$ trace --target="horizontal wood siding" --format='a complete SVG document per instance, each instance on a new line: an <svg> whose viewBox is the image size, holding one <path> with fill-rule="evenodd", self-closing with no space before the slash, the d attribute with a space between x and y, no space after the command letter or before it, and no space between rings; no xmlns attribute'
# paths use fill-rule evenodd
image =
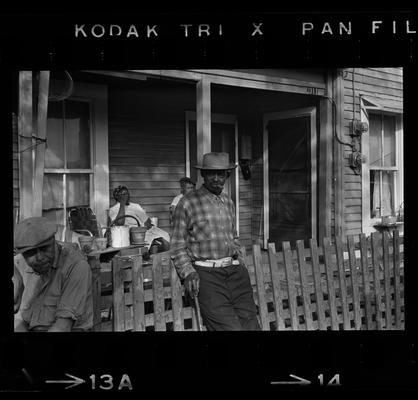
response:
<svg viewBox="0 0 418 400"><path fill-rule="evenodd" d="M169 219L169 207L174 197L180 192L179 179L185 175L185 111L192 109L195 99L194 89L189 87L180 87L173 84L159 82L134 88L127 86L109 88L109 157L110 201L111 207L115 202L112 195L113 189L119 185L125 185L130 189L132 201L140 204L146 211L150 217L157 217L159 226L171 234L171 229Z"/></svg>
<svg viewBox="0 0 418 400"><path fill-rule="evenodd" d="M351 122L353 118L360 119L360 95L383 106L387 111L396 112L402 112L403 106L403 75L402 68L355 68L353 77L353 68L344 70L344 117L343 130L341 136L342 140L346 142L351 142L350 131L351 133ZM347 146L342 146L344 149L344 158L343 162L344 176L344 207L345 235L356 235L362 232L362 214L361 210L362 198L361 175L356 175L349 166L348 157L352 150ZM353 95L353 79L354 81L354 98Z"/></svg>
<svg viewBox="0 0 418 400"><path fill-rule="evenodd" d="M126 185L130 190L132 201L140 204L146 211L150 217L158 217L159 227L170 232L169 215L169 207L174 196L179 193L179 179L185 174L184 151L184 126L162 120L160 125L151 125L147 122L131 120L129 126L125 116L123 126L120 122L121 117L111 115L109 125L109 147L110 197L114 204L112 195L113 189L119 185Z"/></svg>
<svg viewBox="0 0 418 400"><path fill-rule="evenodd" d="M244 180L240 167L238 167L237 170L239 174L239 220L240 242L241 246L245 246L246 248L250 249L252 244L252 239L251 224L253 211L252 204L252 187L251 180Z"/></svg>

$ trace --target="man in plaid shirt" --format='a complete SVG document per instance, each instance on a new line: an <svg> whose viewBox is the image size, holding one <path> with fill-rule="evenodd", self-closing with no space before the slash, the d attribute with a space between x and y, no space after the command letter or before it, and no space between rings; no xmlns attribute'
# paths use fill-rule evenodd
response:
<svg viewBox="0 0 418 400"><path fill-rule="evenodd" d="M174 229L171 241L171 249L173 261L180 278L184 280L184 286L192 297L197 293L202 314L202 318L207 330L256 330L260 329L249 276L241 250L236 232L234 203L228 195L222 192L225 183L235 165L229 163L229 155L225 153L208 153L203 156L202 166L196 166L200 171L205 183L198 189L184 196L177 205L174 215Z"/></svg>

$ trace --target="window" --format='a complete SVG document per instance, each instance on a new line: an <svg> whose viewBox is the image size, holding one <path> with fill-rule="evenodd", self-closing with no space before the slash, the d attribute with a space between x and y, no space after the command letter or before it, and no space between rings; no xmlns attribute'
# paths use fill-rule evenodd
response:
<svg viewBox="0 0 418 400"><path fill-rule="evenodd" d="M48 107L47 132L47 146L45 154L45 170L43 190L43 215L59 224L66 225L67 210L75 206L91 206L91 201L93 168L92 167L92 135L90 102L81 100L67 100L59 102L49 102Z"/></svg>
<svg viewBox="0 0 418 400"><path fill-rule="evenodd" d="M67 225L67 212L69 208L76 206L89 206L96 215L98 223L102 226L107 226L107 211L109 207L109 176L108 119L107 86L82 82L75 82L72 96L64 101L48 103L47 130L47 146L45 152L45 164L43 184L43 215L61 225ZM56 83L60 81L51 81L51 85Z"/></svg>
<svg viewBox="0 0 418 400"><path fill-rule="evenodd" d="M374 230L373 225L380 221L381 217L398 214L400 206L403 206L403 153L402 114L388 113L381 111L382 110L363 107L362 112L362 120L368 122L370 130L362 136L362 148L367 160L363 167L362 177L363 205L363 232L368 233Z"/></svg>
<svg viewBox="0 0 418 400"><path fill-rule="evenodd" d="M395 117L381 114L371 114L369 121L369 148L370 192L370 214L372 218L395 214L395 199L396 195L395 184L397 177L398 169L396 157L396 121Z"/></svg>

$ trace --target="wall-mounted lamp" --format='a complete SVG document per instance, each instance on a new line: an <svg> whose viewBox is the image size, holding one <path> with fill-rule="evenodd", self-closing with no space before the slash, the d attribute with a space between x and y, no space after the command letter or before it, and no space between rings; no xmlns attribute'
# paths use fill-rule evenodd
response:
<svg viewBox="0 0 418 400"><path fill-rule="evenodd" d="M251 177L250 161L246 159L241 159L240 158L239 163L243 177L244 180L249 180Z"/></svg>
<svg viewBox="0 0 418 400"><path fill-rule="evenodd" d="M239 163L244 180L249 180L251 177L250 162L252 158L251 143L251 136L249 135L242 135L240 138L240 152Z"/></svg>

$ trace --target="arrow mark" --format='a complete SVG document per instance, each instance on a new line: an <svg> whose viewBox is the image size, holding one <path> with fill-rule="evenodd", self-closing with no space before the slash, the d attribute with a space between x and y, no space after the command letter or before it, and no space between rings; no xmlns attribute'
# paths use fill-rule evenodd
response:
<svg viewBox="0 0 418 400"><path fill-rule="evenodd" d="M311 381L305 379L289 373L290 377L297 379L297 381L272 381L271 384L274 385L306 385L311 384Z"/></svg>
<svg viewBox="0 0 418 400"><path fill-rule="evenodd" d="M68 388L74 387L80 384L85 383L85 380L69 374L67 373L65 373L66 376L71 378L74 380L48 380L44 382L49 383L66 383L66 384L70 383L71 385L64 388L66 389L70 389Z"/></svg>

